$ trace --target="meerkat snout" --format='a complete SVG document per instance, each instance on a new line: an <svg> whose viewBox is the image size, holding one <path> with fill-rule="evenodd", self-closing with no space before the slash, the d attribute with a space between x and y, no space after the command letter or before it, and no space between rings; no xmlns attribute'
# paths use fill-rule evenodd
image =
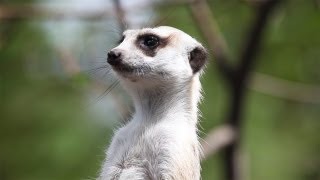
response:
<svg viewBox="0 0 320 180"><path fill-rule="evenodd" d="M121 61L122 57L121 57L122 55L120 51L115 50L111 50L107 55L107 61L109 64L114 66L119 64Z"/></svg>

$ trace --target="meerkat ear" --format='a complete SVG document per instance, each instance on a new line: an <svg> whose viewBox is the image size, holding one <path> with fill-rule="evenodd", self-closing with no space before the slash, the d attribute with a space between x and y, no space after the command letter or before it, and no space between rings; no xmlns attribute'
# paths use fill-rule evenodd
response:
<svg viewBox="0 0 320 180"><path fill-rule="evenodd" d="M189 58L189 62L191 67L193 71L193 73L196 73L203 68L203 67L206 63L207 59L207 53L206 49L200 46L195 48L190 52Z"/></svg>

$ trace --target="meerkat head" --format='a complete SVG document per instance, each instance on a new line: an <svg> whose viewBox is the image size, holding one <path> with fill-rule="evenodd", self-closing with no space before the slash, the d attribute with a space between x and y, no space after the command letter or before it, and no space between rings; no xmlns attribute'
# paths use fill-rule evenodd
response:
<svg viewBox="0 0 320 180"><path fill-rule="evenodd" d="M125 31L119 45L111 50L108 54L107 62L108 62L119 77L123 80L138 84L141 82L151 84L155 84L169 82L180 81L192 78L195 75L200 73L206 63L207 55L205 48L193 38L187 34L175 28L164 26L154 28L147 28L135 30L129 30Z"/></svg>

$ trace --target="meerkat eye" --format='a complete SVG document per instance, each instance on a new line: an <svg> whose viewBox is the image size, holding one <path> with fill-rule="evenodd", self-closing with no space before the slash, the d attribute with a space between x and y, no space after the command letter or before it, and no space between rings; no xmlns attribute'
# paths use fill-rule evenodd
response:
<svg viewBox="0 0 320 180"><path fill-rule="evenodd" d="M152 49L158 46L159 44L159 38L153 35L148 35L143 38L143 42L142 42L144 46L145 46Z"/></svg>
<svg viewBox="0 0 320 180"><path fill-rule="evenodd" d="M120 40L119 39L118 44L120 44L124 41L125 37L126 36L122 36Z"/></svg>

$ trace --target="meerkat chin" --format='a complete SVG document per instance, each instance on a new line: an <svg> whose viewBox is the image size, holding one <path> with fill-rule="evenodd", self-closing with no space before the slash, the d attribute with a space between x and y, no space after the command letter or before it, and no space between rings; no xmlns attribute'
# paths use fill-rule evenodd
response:
<svg viewBox="0 0 320 180"><path fill-rule="evenodd" d="M111 50L108 54L108 61L122 85L133 98L135 112L130 121L115 132L113 139L107 151L107 157L102 169L99 179L103 180L116 179L127 180L144 179L151 180L155 179L194 180L200 179L200 159L201 149L197 134L198 110L198 104L201 97L201 85L198 77L207 61L207 54L205 48L191 36L177 29L165 26L154 28L147 28L125 31L119 45Z"/></svg>

